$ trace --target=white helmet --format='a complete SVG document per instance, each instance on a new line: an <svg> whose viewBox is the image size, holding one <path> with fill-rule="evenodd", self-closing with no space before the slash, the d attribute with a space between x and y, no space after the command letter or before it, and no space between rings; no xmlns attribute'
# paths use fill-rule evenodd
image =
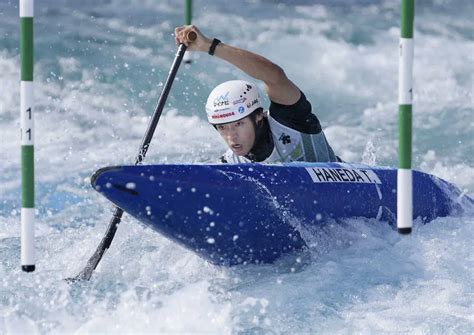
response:
<svg viewBox="0 0 474 335"><path fill-rule="evenodd" d="M215 87L208 97L206 105L206 110L208 121L214 125L227 123L237 121L249 115L258 108L262 108L261 100L256 85L240 80L234 80L225 82Z"/></svg>

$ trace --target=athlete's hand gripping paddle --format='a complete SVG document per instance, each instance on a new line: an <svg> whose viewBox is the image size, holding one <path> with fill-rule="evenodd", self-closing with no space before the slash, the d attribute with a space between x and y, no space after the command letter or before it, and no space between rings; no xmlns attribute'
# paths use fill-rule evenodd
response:
<svg viewBox="0 0 474 335"><path fill-rule="evenodd" d="M177 72L186 50L186 45L180 44L176 55L172 65L166 82L159 98L158 103L152 118L149 124L139 150L139 152L136 158L135 165L139 165L144 159L148 149L164 107L173 82ZM105 252L109 247L115 235L118 225L121 221L123 211L120 207L115 207L113 215L110 221L105 235L98 246L95 252L88 261L84 269L75 277L66 279L68 282L74 282L80 280L89 280ZM188 41L193 41L197 38L197 34L193 31L189 31L187 35Z"/></svg>

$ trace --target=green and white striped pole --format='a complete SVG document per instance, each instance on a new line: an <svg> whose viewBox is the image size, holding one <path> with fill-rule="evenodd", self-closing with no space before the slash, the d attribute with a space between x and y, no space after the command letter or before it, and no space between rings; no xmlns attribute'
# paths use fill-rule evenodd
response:
<svg viewBox="0 0 474 335"><path fill-rule="evenodd" d="M410 234L412 229L413 217L413 195L412 172L412 111L413 89L413 68L414 48L413 35L414 13L414 0L401 0L401 26L400 43L399 66L399 166L397 176L397 227L400 234Z"/></svg>
<svg viewBox="0 0 474 335"><path fill-rule="evenodd" d="M191 25L192 23L192 0L185 0L185 9L184 13L185 19L185 25ZM185 64L189 64L192 62L192 58L190 53L188 52L186 52L183 58L183 60Z"/></svg>
<svg viewBox="0 0 474 335"><path fill-rule="evenodd" d="M33 44L33 16L34 0L20 0L20 47L21 69L21 100L20 104L21 114L21 149L22 181L22 198L21 221L21 260L22 270L26 272L31 272L35 270L35 238L34 227L35 215L34 192L34 145L33 90L33 65L34 61Z"/></svg>

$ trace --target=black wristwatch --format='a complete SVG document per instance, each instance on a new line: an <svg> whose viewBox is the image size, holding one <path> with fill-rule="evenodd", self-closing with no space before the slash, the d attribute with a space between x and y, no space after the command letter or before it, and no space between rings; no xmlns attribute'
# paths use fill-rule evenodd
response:
<svg viewBox="0 0 474 335"><path fill-rule="evenodd" d="M218 39L214 38L209 49L208 54L212 56L213 56L216 48L219 43L220 43L222 42Z"/></svg>

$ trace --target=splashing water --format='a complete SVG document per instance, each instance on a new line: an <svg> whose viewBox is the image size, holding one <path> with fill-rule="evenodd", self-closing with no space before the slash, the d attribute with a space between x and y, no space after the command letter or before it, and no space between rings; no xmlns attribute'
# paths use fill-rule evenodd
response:
<svg viewBox="0 0 474 335"><path fill-rule="evenodd" d="M461 217L440 218L425 226L416 221L412 237L401 237L386 224L360 218L331 223L305 237L310 247L306 253L288 256L271 265L217 268L125 216L114 240L90 282L69 285L62 279L78 272L99 243L111 215L111 204L90 188L90 175L101 166L132 163L175 53L173 28L183 22L183 8L174 1L113 0L105 2L40 1L35 3L35 80L37 248L37 272L22 274L19 263L20 184L18 3L8 0L0 3L0 229L0 334L35 333L148 332L165 333L195 332L220 334L241 333L473 333L474 214L470 212ZM336 153L347 161L397 166L397 96L399 3L390 0L312 1L196 1L193 22L209 36L262 54L279 64L308 97ZM416 2L415 36L414 167L455 183L469 194L474 194L474 158L472 69L474 49L472 16L474 3L468 0L432 1ZM246 77L240 71L213 57L201 54L193 56L193 64L180 69L147 156L146 163L213 161L226 147L206 121L203 108L208 92L222 81Z"/></svg>

